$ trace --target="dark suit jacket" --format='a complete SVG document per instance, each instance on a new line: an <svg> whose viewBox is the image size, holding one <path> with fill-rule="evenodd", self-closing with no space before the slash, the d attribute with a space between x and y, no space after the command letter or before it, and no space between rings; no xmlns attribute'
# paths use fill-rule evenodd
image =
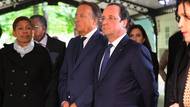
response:
<svg viewBox="0 0 190 107"><path fill-rule="evenodd" d="M183 96L184 92L185 84L187 77L188 70L190 66L189 55L190 57L190 47L183 44L177 44L180 45L180 49L178 49L178 52L177 52L173 68L173 70L169 79L167 83L167 94L166 92L168 100L166 107L167 107L174 103L179 103L180 107L184 107L183 104Z"/></svg>
<svg viewBox="0 0 190 107"><path fill-rule="evenodd" d="M168 57L167 72L166 78L165 89L165 107L168 107L169 105L169 95L170 97L169 93L171 92L171 88L169 88L173 86L172 81L174 80L171 80L171 75L173 72L174 71L175 73L174 68L175 66L174 65L176 61L177 56L176 58L177 53L180 54L184 53L182 52L184 49L186 44L184 43L183 38L183 37L180 31L179 31L169 38L169 48L168 46L169 52ZM180 50L182 53L179 53ZM181 57L179 54L178 57ZM179 61L179 58L178 59Z"/></svg>
<svg viewBox="0 0 190 107"><path fill-rule="evenodd" d="M107 70L105 74L102 79L98 80L98 77L99 67L102 57L103 53L97 58L99 63L95 64L98 66L95 71L96 71L95 80L95 90L94 107L156 107L158 94L157 90L157 86L154 75L153 71L153 67L151 63L151 57L149 52L148 49L141 45L129 39L126 35L120 42L116 48L111 56L107 66L106 66L105 70Z"/></svg>
<svg viewBox="0 0 190 107"><path fill-rule="evenodd" d="M49 90L50 94L49 92L49 96L50 96L53 98L49 100L53 100L48 102L50 102L54 101L54 104L48 104L51 105L55 105L55 107L59 107L59 102L58 91L57 86L58 88L58 76L59 72L57 71L59 71L64 59L64 55L66 47L65 43L57 39L53 38L48 35L47 43L46 47L50 55L53 67L54 74L52 76L52 80L48 90Z"/></svg>
<svg viewBox="0 0 190 107"><path fill-rule="evenodd" d="M66 50L66 54L64 62L60 71L59 86L59 94L61 101L68 101L71 103L75 102L76 103L78 107L91 107L93 90L92 88L93 80L93 68L95 63L96 57L99 51L103 48L106 43L105 39L104 38L99 32L100 31L96 31L89 40L85 47L82 51L76 62L76 57L79 55L76 55L78 49L79 41L80 37L76 37L70 40L70 41Z"/></svg>
<svg viewBox="0 0 190 107"><path fill-rule="evenodd" d="M171 74L173 70L175 60L176 56L176 55L181 47L181 45L183 49L182 42L183 44L183 37L181 32L180 31L174 34L174 35L169 38L169 45L168 50L169 48L168 64L167 67L168 65L167 69L168 67L167 72L167 77L168 79Z"/></svg>
<svg viewBox="0 0 190 107"><path fill-rule="evenodd" d="M57 39L53 38L48 35L47 43L46 47L48 50L50 54L51 59L54 66L54 69L59 71L64 59L64 55L66 47L66 46L65 42L63 42Z"/></svg>

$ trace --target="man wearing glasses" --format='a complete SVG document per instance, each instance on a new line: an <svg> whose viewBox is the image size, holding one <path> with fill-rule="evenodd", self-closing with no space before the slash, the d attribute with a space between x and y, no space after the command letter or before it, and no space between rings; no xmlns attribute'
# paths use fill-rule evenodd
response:
<svg viewBox="0 0 190 107"><path fill-rule="evenodd" d="M97 59L99 63L96 66L95 86L94 107L157 107L157 99L158 95L157 88L157 84L155 80L150 54L147 48L129 39L128 35L126 34L127 30L126 27L128 24L129 15L126 9L123 5L115 3L111 3L104 9L102 17L102 28L103 34L107 37L109 42L107 47Z"/></svg>

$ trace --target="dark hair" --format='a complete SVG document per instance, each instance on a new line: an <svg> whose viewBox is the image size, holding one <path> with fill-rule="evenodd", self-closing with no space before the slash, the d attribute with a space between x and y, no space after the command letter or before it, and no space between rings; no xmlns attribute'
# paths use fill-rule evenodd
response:
<svg viewBox="0 0 190 107"><path fill-rule="evenodd" d="M176 0L177 5L179 5L181 3L189 2L190 4L190 0Z"/></svg>
<svg viewBox="0 0 190 107"><path fill-rule="evenodd" d="M21 17L17 17L14 21L13 24L12 28L13 26L13 30L15 30L17 26L17 25L19 22L24 20L25 21L29 22L31 26L31 22L29 18L25 16L19 16Z"/></svg>
<svg viewBox="0 0 190 107"><path fill-rule="evenodd" d="M38 18L41 23L42 24L46 27L44 28L47 29L47 21L45 17L41 15L34 15L30 17L31 20L37 18Z"/></svg>
<svg viewBox="0 0 190 107"><path fill-rule="evenodd" d="M93 15L94 18L98 20L99 20L99 19L101 16L101 11L97 4L96 3L83 1L83 2L80 3L79 6L84 5L89 5L87 6L91 7Z"/></svg>
<svg viewBox="0 0 190 107"><path fill-rule="evenodd" d="M148 39L148 37L144 29L141 25L137 24L138 25L134 25L129 28L128 33L130 37L130 33L131 33L133 29L139 29L141 31L142 35L145 39L144 43L142 44L145 46L151 51L151 47L150 43Z"/></svg>
<svg viewBox="0 0 190 107"><path fill-rule="evenodd" d="M112 3L108 4L108 6L115 5L119 7L120 9L120 13L119 13L121 20L127 19L130 20L129 12L128 11L126 7L121 4L117 3Z"/></svg>
<svg viewBox="0 0 190 107"><path fill-rule="evenodd" d="M179 4L183 3L181 4L183 4L184 12L185 17L190 20L189 16L188 18L186 12L185 3L189 3L190 5L190 0L178 0L176 1L177 7L175 12L176 18L176 19L179 23L180 18L177 13Z"/></svg>

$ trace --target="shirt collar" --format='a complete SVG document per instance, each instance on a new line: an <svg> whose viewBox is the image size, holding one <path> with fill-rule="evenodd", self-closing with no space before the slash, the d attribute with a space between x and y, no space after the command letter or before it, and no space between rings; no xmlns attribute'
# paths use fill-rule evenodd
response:
<svg viewBox="0 0 190 107"><path fill-rule="evenodd" d="M34 47L34 41L32 38L30 42L29 42L27 46L23 47L22 47L18 44L17 39L14 43L13 47L19 54L20 52L21 57L22 57L26 54L32 51Z"/></svg>
<svg viewBox="0 0 190 107"><path fill-rule="evenodd" d="M109 44L112 44L114 48L115 47L116 47L124 36L127 34L125 32L123 35L119 37L111 43L109 41Z"/></svg>
<svg viewBox="0 0 190 107"><path fill-rule="evenodd" d="M84 40L83 45L85 47L86 44L87 44L88 41L89 41L89 39L92 37L92 35L96 32L97 29L97 27L92 30L88 33L86 35L84 35L84 37L86 37L86 39ZM83 36L83 35L82 36Z"/></svg>
<svg viewBox="0 0 190 107"><path fill-rule="evenodd" d="M45 35L40 42L36 41L36 42L40 44L44 47L46 47L47 43L47 42L48 37L46 33Z"/></svg>

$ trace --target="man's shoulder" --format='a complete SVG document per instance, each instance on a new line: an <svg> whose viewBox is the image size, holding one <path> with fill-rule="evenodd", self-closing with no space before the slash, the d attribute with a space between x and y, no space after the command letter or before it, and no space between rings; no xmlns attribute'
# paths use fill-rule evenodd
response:
<svg viewBox="0 0 190 107"><path fill-rule="evenodd" d="M92 36L91 38L95 38L92 40L94 40L101 43L102 45L102 43L105 44L106 42L106 45L108 41L106 37L106 36L103 35L101 31L97 30Z"/></svg>
<svg viewBox="0 0 190 107"><path fill-rule="evenodd" d="M66 43L60 40L59 40L56 38L48 36L47 44L55 45L58 46L65 47L66 45Z"/></svg>

